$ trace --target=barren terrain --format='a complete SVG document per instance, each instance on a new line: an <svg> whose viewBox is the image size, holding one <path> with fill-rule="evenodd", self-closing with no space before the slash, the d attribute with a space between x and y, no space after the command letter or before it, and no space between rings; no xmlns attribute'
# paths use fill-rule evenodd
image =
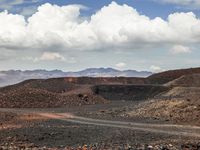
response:
<svg viewBox="0 0 200 150"><path fill-rule="evenodd" d="M151 118L134 118L125 118L117 115L112 118L105 114L108 118L102 115L96 116L98 112L102 113L111 110L119 109L122 107L128 107L137 104L137 102L124 102L116 101L109 104L101 104L93 106L82 106L80 110L79 107L62 108L52 109L0 109L3 114L8 116L10 115L17 119L8 120L9 124L20 125L20 126L4 128L7 125L6 120L2 125L0 137L0 144L4 150L6 147L15 148L13 147L28 148L37 148L46 149L44 148L53 149L75 148L82 147L91 147L94 149L108 149L113 148L120 149L137 148L154 147L155 149L159 149L163 147L173 149L177 149L186 146L197 148L200 137L200 127L183 125L172 125L170 122L164 121L151 120ZM22 116L20 119L17 117ZM25 120L20 122L21 119ZM11 114L8 112L14 112Z"/></svg>
<svg viewBox="0 0 200 150"><path fill-rule="evenodd" d="M172 149L200 149L200 89L200 84L199 68L170 71L153 75L147 78L90 78L86 77L78 78L59 78L43 80L30 80L14 85L5 87L0 89L0 149L23 149L27 148L44 149L126 149L159 149L163 150Z"/></svg>

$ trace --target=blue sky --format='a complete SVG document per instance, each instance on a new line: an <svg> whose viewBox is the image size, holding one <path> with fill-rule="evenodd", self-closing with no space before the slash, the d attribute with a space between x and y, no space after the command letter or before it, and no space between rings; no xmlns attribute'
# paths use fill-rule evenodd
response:
<svg viewBox="0 0 200 150"><path fill-rule="evenodd" d="M148 0L117 0L116 2L119 4L126 4L135 8L141 13L147 15L152 18L159 16L166 19L169 14L175 12L185 12L192 11L199 16L200 12L200 9L195 9L185 6L187 7L183 7L179 5L175 4L166 3L164 4L156 1ZM17 13L15 12L19 13L18 12L17 8L25 8L31 6L35 6L37 7L45 3L49 3L58 5L60 6L72 4L80 4L85 6L89 8L87 11L83 11L83 14L86 15L90 15L95 12L97 11L104 6L109 4L114 0L37 0L37 2L29 3L22 3L13 7L13 9L10 9L10 12ZM5 2L8 0L4 0ZM0 9L3 10L5 9Z"/></svg>
<svg viewBox="0 0 200 150"><path fill-rule="evenodd" d="M180 0L175 2L171 0L118 0L116 1L106 0L15 0L4 0L0 2L0 49L2 54L0 57L0 70L19 69L46 69L50 70L57 69L68 71L80 70L91 67L111 67L122 70L126 69L147 70L156 72L170 69L194 67L200 66L199 56L200 57L199 45L200 35L200 22L199 18L200 12L200 2L197 0Z"/></svg>

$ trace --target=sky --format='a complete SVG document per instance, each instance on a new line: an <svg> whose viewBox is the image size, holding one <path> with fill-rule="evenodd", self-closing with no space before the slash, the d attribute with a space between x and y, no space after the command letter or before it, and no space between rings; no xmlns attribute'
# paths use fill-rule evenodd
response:
<svg viewBox="0 0 200 150"><path fill-rule="evenodd" d="M157 72L172 69L196 67L200 67L200 44L200 0L118 0L114 1L108 0L0 0L0 70L18 69L22 70L45 69L50 70L59 69L65 71L73 71L82 70L86 68L106 67L110 67L122 70L130 69L137 70L143 70Z"/></svg>

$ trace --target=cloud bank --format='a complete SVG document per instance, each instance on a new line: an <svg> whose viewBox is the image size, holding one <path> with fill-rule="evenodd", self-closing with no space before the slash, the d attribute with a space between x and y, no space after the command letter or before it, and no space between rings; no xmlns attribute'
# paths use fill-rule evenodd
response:
<svg viewBox="0 0 200 150"><path fill-rule="evenodd" d="M49 52L84 50L108 50L122 49L135 50L142 47L148 46L169 45L178 45L198 43L200 40L200 21L195 14L191 12L185 13L178 13L170 14L166 21L159 17L151 19L147 16L139 14L137 10L127 5L120 5L113 1L112 3L102 8L97 12L86 19L80 16L80 12L81 6L77 5L58 6L47 3L38 7L37 12L27 19L21 15L8 13L8 11L4 11L0 13L0 48L15 50L26 49L32 49L42 51L44 52L48 50Z"/></svg>

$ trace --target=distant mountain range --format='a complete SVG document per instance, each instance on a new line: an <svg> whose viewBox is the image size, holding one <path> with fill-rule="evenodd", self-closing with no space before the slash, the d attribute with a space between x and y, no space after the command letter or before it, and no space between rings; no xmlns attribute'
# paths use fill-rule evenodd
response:
<svg viewBox="0 0 200 150"><path fill-rule="evenodd" d="M111 68L89 68L84 70L75 72L64 72L60 70L54 70L50 71L44 70L28 70L24 71L18 70L0 71L0 84L1 88L3 86L10 85L21 82L22 81L30 79L44 79L48 78L67 77L79 77L83 76L94 77L121 77L119 76L128 77L146 77L152 75L152 72L145 71L127 70L122 71Z"/></svg>

